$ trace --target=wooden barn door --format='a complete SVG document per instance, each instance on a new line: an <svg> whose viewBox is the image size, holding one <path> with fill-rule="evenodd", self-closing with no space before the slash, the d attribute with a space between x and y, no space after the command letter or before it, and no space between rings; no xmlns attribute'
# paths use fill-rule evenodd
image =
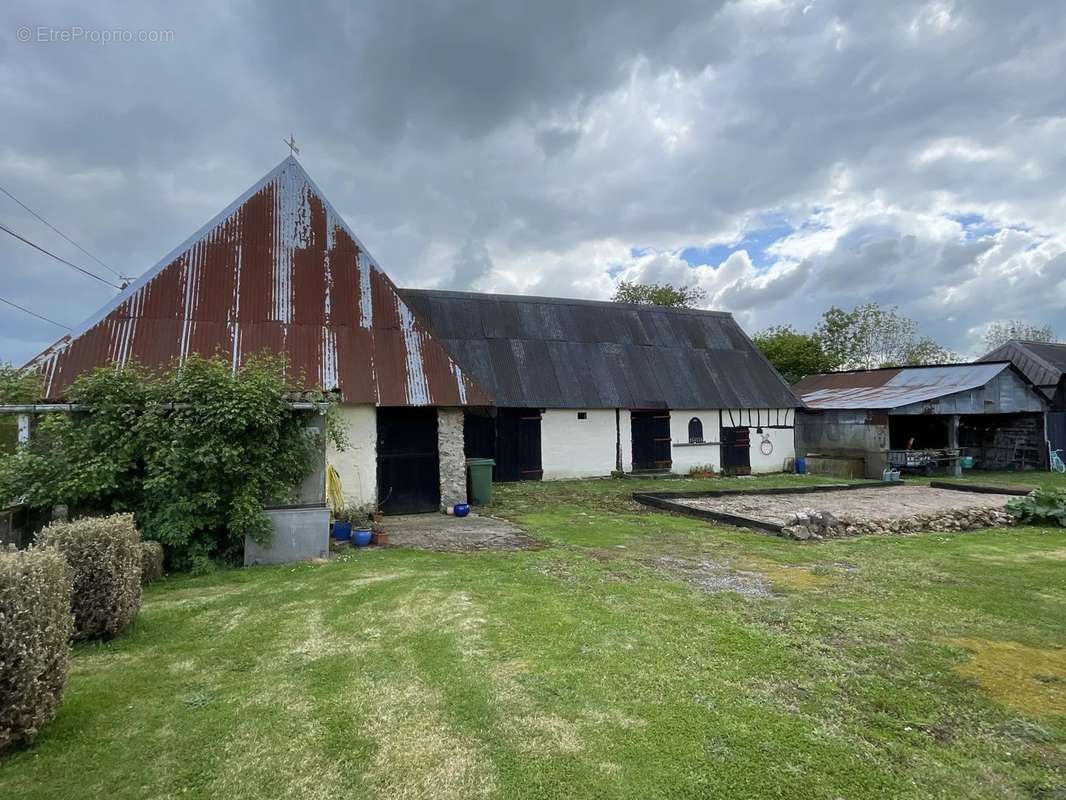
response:
<svg viewBox="0 0 1066 800"><path fill-rule="evenodd" d="M748 427L721 427L721 455L723 471L732 474L750 474L750 439Z"/></svg>
<svg viewBox="0 0 1066 800"><path fill-rule="evenodd" d="M525 480L540 480L543 475L541 445L541 423L542 415L540 409L498 409L496 420L495 460L494 481L507 482Z"/></svg>
<svg viewBox="0 0 1066 800"><path fill-rule="evenodd" d="M1047 413L1047 437L1052 451L1057 450L1064 450L1060 455L1066 462L1066 411L1055 411Z"/></svg>
<svg viewBox="0 0 1066 800"><path fill-rule="evenodd" d="M655 411L631 411L633 470L668 470L672 467L670 424L670 414L668 410L659 410Z"/></svg>
<svg viewBox="0 0 1066 800"><path fill-rule="evenodd" d="M439 462L437 434L437 413L435 408L377 408L377 468L379 508L389 514L420 513L438 511L440 502Z"/></svg>

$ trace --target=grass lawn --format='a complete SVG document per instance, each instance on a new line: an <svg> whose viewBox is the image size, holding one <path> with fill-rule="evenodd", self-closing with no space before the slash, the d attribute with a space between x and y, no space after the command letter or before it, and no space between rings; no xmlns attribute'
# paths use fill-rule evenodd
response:
<svg viewBox="0 0 1066 800"><path fill-rule="evenodd" d="M961 478L941 477L932 480L950 480L956 482L1000 486L1028 488L1053 488L1066 489L1066 474L1038 471L1017 472L1013 471L986 472L980 471L966 471Z"/></svg>
<svg viewBox="0 0 1066 800"><path fill-rule="evenodd" d="M821 483L821 478L777 476L748 481L597 481L497 486L493 513L513 519L551 547L516 553L447 554L399 550L365 551L328 564L229 571L202 578L172 578L150 588L133 631L111 643L76 647L64 705L33 747L0 759L0 798L483 798L1063 798L1066 786L1066 530L1029 528L964 534L861 538L808 545L642 509L627 498L635 490Z"/></svg>

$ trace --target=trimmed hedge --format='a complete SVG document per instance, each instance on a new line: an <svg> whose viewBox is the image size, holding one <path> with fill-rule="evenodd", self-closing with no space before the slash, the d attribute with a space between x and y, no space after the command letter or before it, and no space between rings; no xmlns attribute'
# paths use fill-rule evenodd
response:
<svg viewBox="0 0 1066 800"><path fill-rule="evenodd" d="M141 579L142 585L147 584L162 577L164 573L164 552L162 544L156 541L140 541L141 559Z"/></svg>
<svg viewBox="0 0 1066 800"><path fill-rule="evenodd" d="M69 522L54 522L39 533L37 538L38 546L57 549L65 555L72 571L72 607L76 639L100 638L109 639L121 633L135 618L141 602L141 553L139 535L132 514L118 514L106 517L88 517Z"/></svg>
<svg viewBox="0 0 1066 800"><path fill-rule="evenodd" d="M0 548L0 752L12 745L31 743L42 727L53 718L61 697L67 674L70 636L72 632L70 571L64 557L56 551L35 549L22 551Z"/></svg>

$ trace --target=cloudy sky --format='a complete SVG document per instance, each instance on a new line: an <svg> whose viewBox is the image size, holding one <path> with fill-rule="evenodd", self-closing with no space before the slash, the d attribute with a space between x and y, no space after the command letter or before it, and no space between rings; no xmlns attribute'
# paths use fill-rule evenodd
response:
<svg viewBox="0 0 1066 800"><path fill-rule="evenodd" d="M774 323L811 328L825 308L871 301L900 306L928 334L963 353L979 352L982 327L993 319L1020 318L1066 330L1066 10L1059 1L1007 3L995 0L890 3L819 0L497 2L383 2L152 4L6 2L0 10L0 99L5 125L0 147L0 184L112 268L138 276L288 154L281 140L294 132L305 168L399 285L608 299L618 279L697 284L707 289L707 306L732 311L751 333ZM77 325L115 292L0 233L0 296L62 323ZM0 359L21 363L64 332L0 304ZM109 279L105 269L0 194L0 224Z"/></svg>

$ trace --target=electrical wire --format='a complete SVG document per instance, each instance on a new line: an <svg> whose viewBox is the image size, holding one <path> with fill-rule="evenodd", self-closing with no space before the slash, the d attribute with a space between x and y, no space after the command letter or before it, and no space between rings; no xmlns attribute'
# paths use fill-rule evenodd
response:
<svg viewBox="0 0 1066 800"><path fill-rule="evenodd" d="M20 235L11 230L2 224L0 224L0 229L15 238L58 261L98 281L121 291L123 287L113 283L104 278L77 265L51 252Z"/></svg>
<svg viewBox="0 0 1066 800"><path fill-rule="evenodd" d="M72 331L72 328L49 318L32 311L5 298L0 297L0 301L27 314L69 331Z"/></svg>
<svg viewBox="0 0 1066 800"><path fill-rule="evenodd" d="M86 249L45 219L39 214L16 197L4 187L0 184L0 191L49 228L86 255L115 275L121 280L128 281L127 277L104 262Z"/></svg>

